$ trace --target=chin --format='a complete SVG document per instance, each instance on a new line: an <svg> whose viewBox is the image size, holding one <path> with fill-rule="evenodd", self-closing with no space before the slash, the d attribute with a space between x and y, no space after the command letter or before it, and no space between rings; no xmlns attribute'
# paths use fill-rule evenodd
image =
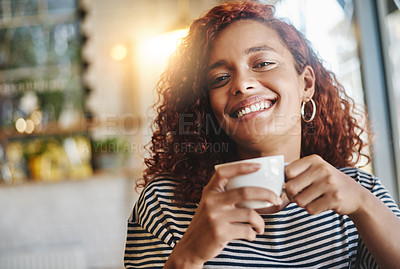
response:
<svg viewBox="0 0 400 269"><path fill-rule="evenodd" d="M254 140L258 140L263 138L267 136L273 135L276 130L275 126L270 124L270 123L263 121L264 122L258 121L254 121L252 122L248 122L236 125L236 128L232 128L228 131L229 136L236 140L235 136L236 137L240 140L250 140L248 141Z"/></svg>
<svg viewBox="0 0 400 269"><path fill-rule="evenodd" d="M239 145L243 147L251 148L253 150L258 150L257 145L266 141L271 138L269 134L259 133L256 134L252 133L247 133L239 132L232 136L230 137Z"/></svg>

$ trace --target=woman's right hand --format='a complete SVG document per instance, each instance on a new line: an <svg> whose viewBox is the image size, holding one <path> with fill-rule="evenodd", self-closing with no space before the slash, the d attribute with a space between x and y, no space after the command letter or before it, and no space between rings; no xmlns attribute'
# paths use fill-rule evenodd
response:
<svg viewBox="0 0 400 269"><path fill-rule="evenodd" d="M264 221L260 215L253 209L241 208L237 206L240 202L248 200L259 200L271 202L275 204L279 204L280 200L275 193L266 189L254 187L245 187L226 191L225 186L231 178L243 174L251 173L256 171L260 168L259 164L242 163L234 166L224 167L220 167L213 175L208 184L203 191L201 200L194 216L187 230L182 238L172 252L164 268L202 268L202 265L207 261L218 255L229 242L235 239L246 239L250 241L254 240L257 234L262 234L264 231Z"/></svg>

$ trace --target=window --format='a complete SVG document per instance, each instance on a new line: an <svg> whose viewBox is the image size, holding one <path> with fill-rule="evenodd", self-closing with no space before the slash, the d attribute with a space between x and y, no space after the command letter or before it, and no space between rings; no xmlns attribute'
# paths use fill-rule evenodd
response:
<svg viewBox="0 0 400 269"><path fill-rule="evenodd" d="M325 62L325 67L333 71L345 88L347 93L353 98L358 106L362 108L367 107L372 132L376 135L372 149L372 166L363 167L364 170L371 170L383 183L397 201L399 192L396 181L396 167L400 167L395 158L399 163L399 131L396 126L400 126L400 108L395 107L400 101L400 77L392 75L400 68L400 13L394 4L396 0L323 0L280 0L275 4L277 16L287 18L309 39L318 53ZM384 31L380 34L378 30L377 8L383 10ZM385 31L388 31L387 46L381 43L381 36L385 37ZM381 56L386 54L389 67L384 67L384 60ZM388 70L385 81L384 69ZM391 104L390 110L388 104Z"/></svg>
<svg viewBox="0 0 400 269"><path fill-rule="evenodd" d="M391 122L391 128L393 143L392 145L393 149L393 154L395 157L395 168L397 168L397 184L399 195L400 193L400 124L400 78L399 74L400 66L400 0L381 0L376 2L380 16L381 35L382 39L381 41L385 63L387 91L389 110Z"/></svg>

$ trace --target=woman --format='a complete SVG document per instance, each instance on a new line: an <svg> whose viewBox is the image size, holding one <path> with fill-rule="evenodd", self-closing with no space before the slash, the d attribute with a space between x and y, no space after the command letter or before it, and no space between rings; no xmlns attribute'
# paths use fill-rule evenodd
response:
<svg viewBox="0 0 400 269"><path fill-rule="evenodd" d="M396 268L400 263L400 211L378 179L354 167L362 155L361 151L365 145L360 137L363 130L354 119L354 105L332 73L326 70L304 37L292 26L273 17L273 7L250 1L228 3L216 7L192 24L188 35L181 44L158 86L161 98L151 147L152 155L146 162L148 167L139 186L145 186L128 223L128 233L125 256L126 268L224 268L228 267L285 268ZM279 198L271 191L259 188L249 187L226 191L225 186L231 177L256 171L259 167L255 164L243 164L227 169L223 167L215 171L214 164L235 160L283 154L288 164L285 169L286 181L284 194ZM243 200L261 200L271 202L273 206L258 210L237 207Z"/></svg>

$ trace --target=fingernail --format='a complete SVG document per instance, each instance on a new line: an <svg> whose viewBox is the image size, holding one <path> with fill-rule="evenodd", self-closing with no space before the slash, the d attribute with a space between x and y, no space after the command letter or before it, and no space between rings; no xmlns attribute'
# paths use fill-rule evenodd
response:
<svg viewBox="0 0 400 269"><path fill-rule="evenodd" d="M248 167L253 170L253 169L257 169L260 168L261 165L258 163L253 163L248 166Z"/></svg>

